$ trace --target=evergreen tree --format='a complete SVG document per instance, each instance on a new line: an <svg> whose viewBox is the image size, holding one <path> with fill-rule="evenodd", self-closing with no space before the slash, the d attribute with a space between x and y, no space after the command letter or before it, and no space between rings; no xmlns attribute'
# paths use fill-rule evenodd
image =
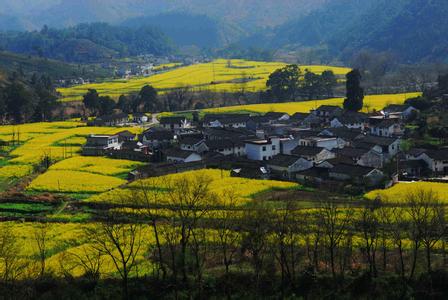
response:
<svg viewBox="0 0 448 300"><path fill-rule="evenodd" d="M346 75L346 87L347 91L346 98L343 105L345 110L352 111L357 111L361 110L363 106L364 92L363 88L361 86L361 75L358 69L354 69Z"/></svg>

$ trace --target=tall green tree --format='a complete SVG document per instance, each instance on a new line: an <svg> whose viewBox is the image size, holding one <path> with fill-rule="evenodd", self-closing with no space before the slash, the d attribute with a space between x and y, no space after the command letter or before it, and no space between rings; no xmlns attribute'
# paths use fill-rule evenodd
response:
<svg viewBox="0 0 448 300"><path fill-rule="evenodd" d="M89 89L87 93L83 96L83 103L86 108L90 110L95 114L98 112L100 105L100 101L98 92L94 89Z"/></svg>
<svg viewBox="0 0 448 300"><path fill-rule="evenodd" d="M323 72L322 71L321 78L323 90L327 97L332 97L333 95L333 90L336 86L337 84L337 80L335 75L333 71L329 70L327 70Z"/></svg>
<svg viewBox="0 0 448 300"><path fill-rule="evenodd" d="M295 100L300 89L300 82L302 75L302 73L298 65L289 65L275 71L270 75L268 80L266 84L268 88L271 93L276 99L276 101L281 101Z"/></svg>
<svg viewBox="0 0 448 300"><path fill-rule="evenodd" d="M145 85L140 91L138 97L136 97L136 104L133 111L137 111L142 105L144 111L147 112L159 111L161 108L158 102L157 91L153 86L149 85Z"/></svg>
<svg viewBox="0 0 448 300"><path fill-rule="evenodd" d="M6 107L8 112L10 116L16 123L20 123L28 121L33 114L36 106L36 101L37 97L20 82L14 82L6 88Z"/></svg>
<svg viewBox="0 0 448 300"><path fill-rule="evenodd" d="M115 101L109 96L100 96L99 99L99 111L100 115L105 115L113 113L114 108L115 110L116 105Z"/></svg>
<svg viewBox="0 0 448 300"><path fill-rule="evenodd" d="M345 110L352 111L358 111L362 109L363 105L364 94L364 90L361 86L361 74L358 69L354 69L346 75L346 88L347 92L346 97L343 104Z"/></svg>

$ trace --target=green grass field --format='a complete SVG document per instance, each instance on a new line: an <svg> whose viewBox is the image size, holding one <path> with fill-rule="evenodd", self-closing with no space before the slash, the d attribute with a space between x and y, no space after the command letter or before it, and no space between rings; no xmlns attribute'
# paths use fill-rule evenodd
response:
<svg viewBox="0 0 448 300"><path fill-rule="evenodd" d="M266 82L270 74L276 70L285 66L285 63L275 62L262 62L239 60L229 60L219 59L212 62L192 65L171 70L148 77L134 78L127 80L123 79L100 83L90 84L58 89L62 96L62 101L76 101L81 100L83 95L90 89L96 89L100 95L108 95L114 98L118 98L121 94L128 94L138 92L143 86L148 84L152 85L161 92L180 87L188 86L195 90L209 90L221 92L222 91L228 92L237 91L243 88L247 91L255 91L264 90L266 86ZM340 77L342 77L351 70L349 68L313 65L314 66L300 66L302 70L308 69L316 73L321 73L326 70L331 70Z"/></svg>

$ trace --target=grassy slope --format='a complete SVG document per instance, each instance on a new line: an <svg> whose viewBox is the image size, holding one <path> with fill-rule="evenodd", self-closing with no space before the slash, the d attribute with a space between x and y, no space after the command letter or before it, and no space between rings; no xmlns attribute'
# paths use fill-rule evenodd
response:
<svg viewBox="0 0 448 300"><path fill-rule="evenodd" d="M161 91L164 91L183 86L189 86L196 90L229 91L236 91L243 88L247 91L257 91L265 89L265 84L270 74L277 69L286 65L284 63L274 62L261 62L238 60L230 60L230 67L227 60L219 59L209 63L197 64L179 68L147 77L141 78L133 78L129 80L117 80L108 82L63 88L58 90L64 97L63 101L75 101L81 99L88 89L96 89L101 95L107 95L117 98L122 94L126 94L137 92L146 84L150 84ZM314 72L320 73L326 70L332 70L336 75L343 76L350 70L348 68L325 66L301 66L302 70L309 69ZM242 78L246 78L248 82L243 83L239 82L234 82Z"/></svg>

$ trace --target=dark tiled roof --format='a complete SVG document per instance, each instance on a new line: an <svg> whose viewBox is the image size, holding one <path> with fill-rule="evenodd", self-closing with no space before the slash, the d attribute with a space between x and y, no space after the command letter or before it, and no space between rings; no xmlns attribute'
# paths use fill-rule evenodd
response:
<svg viewBox="0 0 448 300"><path fill-rule="evenodd" d="M361 123L365 122L368 118L368 116L362 113L352 112L346 112L340 116L337 116L332 119L337 119L343 124L348 124Z"/></svg>
<svg viewBox="0 0 448 300"><path fill-rule="evenodd" d="M162 117L160 120L160 124L181 124L187 118L180 116L173 116L171 117Z"/></svg>
<svg viewBox="0 0 448 300"><path fill-rule="evenodd" d="M426 149L418 148L413 148L409 150L408 153L409 154L416 157L417 156L418 156L426 152L427 151Z"/></svg>
<svg viewBox="0 0 448 300"><path fill-rule="evenodd" d="M350 129L341 127L342 128L329 128L322 130L324 131L321 132L326 131L330 132L333 136L341 138L345 140L353 140L358 137L362 135L362 132L359 130Z"/></svg>
<svg viewBox="0 0 448 300"><path fill-rule="evenodd" d="M397 139L398 138L381 137L377 136L367 135L357 140L361 143L367 144L384 146L388 146L394 143Z"/></svg>
<svg viewBox="0 0 448 300"><path fill-rule="evenodd" d="M119 113L117 114L105 115L97 117L95 120L96 121L101 121L105 122L119 120L128 119L128 114L124 113Z"/></svg>
<svg viewBox="0 0 448 300"><path fill-rule="evenodd" d="M264 116L269 118L272 119L278 119L284 116L285 115L290 115L284 112L269 112L264 115Z"/></svg>
<svg viewBox="0 0 448 300"><path fill-rule="evenodd" d="M275 156L274 157L266 163L269 165L285 167L289 167L300 159L300 157L291 155L284 155L280 154Z"/></svg>
<svg viewBox="0 0 448 300"><path fill-rule="evenodd" d="M131 132L127 130L123 130L125 131L122 131L116 134L117 135L123 137L136 137L134 136L136 135Z"/></svg>
<svg viewBox="0 0 448 300"><path fill-rule="evenodd" d="M310 115L308 114L310 113L305 113L298 112L294 113L291 117L292 119L297 120L303 120Z"/></svg>
<svg viewBox="0 0 448 300"><path fill-rule="evenodd" d="M321 147L303 146L298 146L292 150L291 153L295 155L302 156L314 156L320 153L325 149Z"/></svg>
<svg viewBox="0 0 448 300"><path fill-rule="evenodd" d="M338 156L343 156L352 158L356 158L360 157L369 151L370 150L360 148L346 147L345 148L339 149L335 149L335 153L336 152Z"/></svg>
<svg viewBox="0 0 448 300"><path fill-rule="evenodd" d="M354 165L355 163L352 159L346 156L340 156L338 157L326 160L326 162L327 162L334 166L340 164L345 164Z"/></svg>
<svg viewBox="0 0 448 300"><path fill-rule="evenodd" d="M193 137L184 137L178 142L181 144L189 145L193 145L197 144L205 139L201 138Z"/></svg>
<svg viewBox="0 0 448 300"><path fill-rule="evenodd" d="M332 173L346 174L351 176L354 177L364 176L374 170L374 168L359 166L359 165L339 164L335 166L331 170L330 168L329 172Z"/></svg>
<svg viewBox="0 0 448 300"><path fill-rule="evenodd" d="M448 149L441 149L439 150L427 150L425 153L431 158L437 160L448 160Z"/></svg>
<svg viewBox="0 0 448 300"><path fill-rule="evenodd" d="M221 122L223 120L231 119L234 120L246 120L246 122L249 118L249 114L228 114L222 113L224 114L208 114L204 115L203 120L204 123L209 123L218 120Z"/></svg>
<svg viewBox="0 0 448 300"><path fill-rule="evenodd" d="M224 139L222 140L210 140L205 142L207 146L211 151L219 149L232 148L236 146L243 146L244 144L244 142L238 140L234 141L233 141L229 139Z"/></svg>
<svg viewBox="0 0 448 300"><path fill-rule="evenodd" d="M296 174L311 177L327 177L328 175L328 169L315 167L312 167L312 168L305 170L297 172Z"/></svg>
<svg viewBox="0 0 448 300"><path fill-rule="evenodd" d="M399 123L399 119L392 119L388 118L390 119L385 119L378 123L379 124L374 125L375 127L384 128L388 128L394 125Z"/></svg>
<svg viewBox="0 0 448 300"><path fill-rule="evenodd" d="M174 135L171 131L167 130L156 130L152 131L148 131L143 134L146 138L148 140L172 140L174 139Z"/></svg>
<svg viewBox="0 0 448 300"><path fill-rule="evenodd" d="M322 105L320 106L315 110L318 111L331 112L343 110L338 106L328 105Z"/></svg>
<svg viewBox="0 0 448 300"><path fill-rule="evenodd" d="M391 104L384 108L383 111L391 113L399 113L404 111L410 107L412 106L404 104L403 105L395 104Z"/></svg>
<svg viewBox="0 0 448 300"><path fill-rule="evenodd" d="M187 158L191 155L194 154L198 154L195 152L191 151L187 151L176 148L171 148L166 150L165 149L164 153L166 156L186 159Z"/></svg>

